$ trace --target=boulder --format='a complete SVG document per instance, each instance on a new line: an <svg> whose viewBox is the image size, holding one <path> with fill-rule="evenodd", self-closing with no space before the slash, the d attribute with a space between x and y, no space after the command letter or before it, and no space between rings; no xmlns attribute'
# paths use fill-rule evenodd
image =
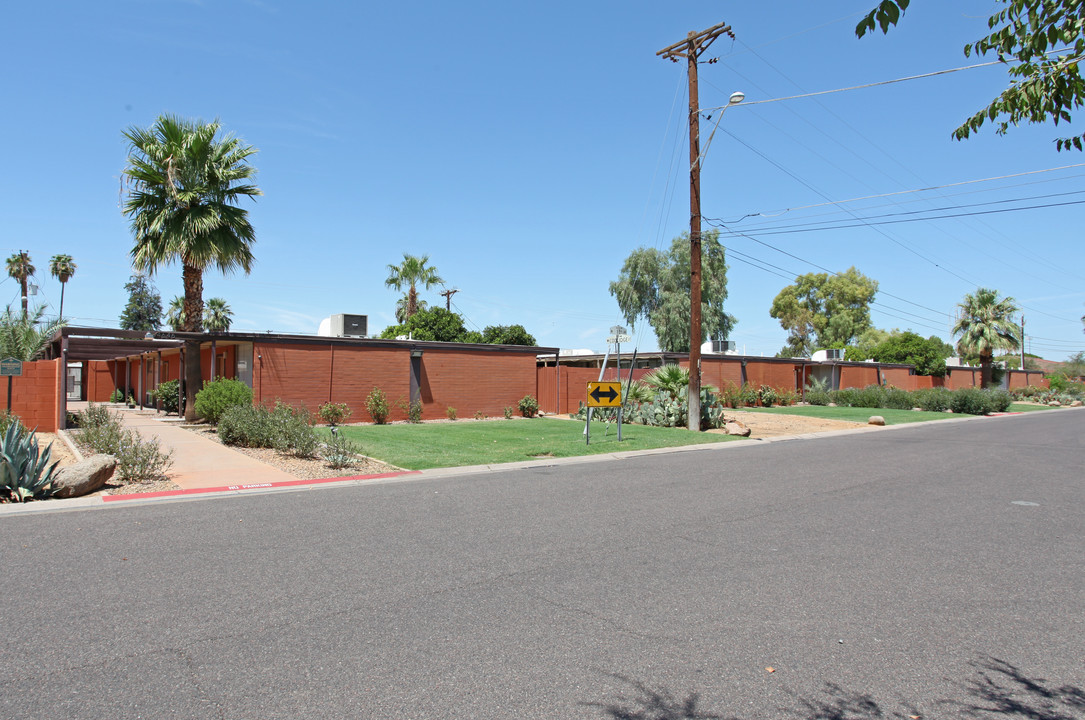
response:
<svg viewBox="0 0 1085 720"><path fill-rule="evenodd" d="M871 416L868 420L868 424L878 426L884 426L886 423L884 417L875 415L876 416Z"/></svg>
<svg viewBox="0 0 1085 720"><path fill-rule="evenodd" d="M1057 400L1053 400L1048 402L1048 406L1053 407L1061 407L1061 403Z"/></svg>
<svg viewBox="0 0 1085 720"><path fill-rule="evenodd" d="M1083 405L1083 401L1079 400L1075 400L1070 403L1070 407L1082 407Z"/></svg>
<svg viewBox="0 0 1085 720"><path fill-rule="evenodd" d="M919 407L913 407L912 410L914 412L922 412L923 410L923 408Z"/></svg>
<svg viewBox="0 0 1085 720"><path fill-rule="evenodd" d="M53 497L60 498L68 498L82 496L97 491L112 477L117 465L117 460L113 455L98 454L71 465L59 468L54 477L53 487L56 491Z"/></svg>
<svg viewBox="0 0 1085 720"><path fill-rule="evenodd" d="M751 429L738 421L729 421L725 423L724 428L725 432L729 435L733 435L745 437L749 437L751 434Z"/></svg>

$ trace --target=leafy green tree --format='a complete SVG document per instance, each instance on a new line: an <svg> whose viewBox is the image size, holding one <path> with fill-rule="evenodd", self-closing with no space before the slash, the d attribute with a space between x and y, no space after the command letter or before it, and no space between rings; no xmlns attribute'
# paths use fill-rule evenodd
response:
<svg viewBox="0 0 1085 720"><path fill-rule="evenodd" d="M44 320L45 306L39 306L29 314L14 313L9 305L2 316L0 314L0 357L29 361L34 359L44 351L51 339L64 324L60 318Z"/></svg>
<svg viewBox="0 0 1085 720"><path fill-rule="evenodd" d="M461 315L439 307L431 307L416 312L402 324L388 327L381 333L380 338L390 339L400 336L408 336L415 340L446 342L468 342L477 343L482 342L482 335L476 331L468 331Z"/></svg>
<svg viewBox="0 0 1085 720"><path fill-rule="evenodd" d="M28 279L34 274L36 270L31 261L29 254L25 250L11 255L7 260L7 271L9 276L19 282L21 290L22 314L25 319L28 315Z"/></svg>
<svg viewBox="0 0 1085 720"><path fill-rule="evenodd" d="M894 335L899 334L900 330L887 331L872 327L862 332L853 343L845 348L845 359L849 361L862 361L873 358L874 348Z"/></svg>
<svg viewBox="0 0 1085 720"><path fill-rule="evenodd" d="M966 139L986 122L997 122L996 134L1002 135L1019 123L1071 122L1070 110L1085 104L1085 87L1078 64L1085 55L1085 8L1081 0L996 0L1004 7L988 19L989 35L964 46L965 56L995 54L1000 61L1009 65L1010 85L985 108L977 112L954 131L953 136L958 140ZM877 6L857 24L856 33L859 38L879 27L885 34L891 25L896 25L910 0L881 0ZM1056 138L1056 150L1085 148L1083 135Z"/></svg>
<svg viewBox="0 0 1085 720"><path fill-rule="evenodd" d="M875 347L870 357L880 363L902 363L914 365L918 375L933 376L943 376L946 370L945 359L952 354L952 347L935 336L925 339L910 330L894 334Z"/></svg>
<svg viewBox="0 0 1085 720"><path fill-rule="evenodd" d="M130 190L122 212L129 217L136 244L131 252L135 269L154 273L160 265L181 262L184 290L183 331L200 332L203 313L203 272L214 266L227 275L239 268L248 274L254 262L252 247L256 236L247 211L237 206L242 198L259 196L263 193L251 182L257 172L248 159L258 151L231 134L220 135L221 125L217 121L205 124L163 114L150 128L131 127L123 133L129 142L128 163L124 171ZM202 383L200 341L185 340L186 420L196 420L195 395Z"/></svg>
<svg viewBox="0 0 1085 720"><path fill-rule="evenodd" d="M652 248L637 248L625 260L618 280L610 283L609 291L615 298L626 321L634 328L638 319L647 320L655 332L660 350L667 352L689 352L691 315L690 296L690 249L688 232L672 239L670 249L665 252ZM724 311L724 302L727 298L725 250L719 239L719 230L712 230L702 235L702 338L726 340L737 319Z"/></svg>
<svg viewBox="0 0 1085 720"><path fill-rule="evenodd" d="M435 285L439 285L443 283L435 268L428 265L429 255L419 257L404 253L403 262L397 265L391 263L387 267L389 275L385 282L386 286L399 290L407 289L405 296L397 305L396 314L397 320L404 322L409 319L420 310L419 300L417 294L417 285L422 284L427 290Z"/></svg>
<svg viewBox="0 0 1085 720"><path fill-rule="evenodd" d="M877 291L878 283L851 267L842 274L810 273L796 277L796 283L783 288L774 299L770 313L788 333L788 343L782 352L794 353L786 356L807 356L817 348L845 347L871 327L869 306Z"/></svg>
<svg viewBox="0 0 1085 720"><path fill-rule="evenodd" d="M233 315L233 311L223 298L209 298L205 305L203 322L205 329L211 332L227 332L231 326Z"/></svg>
<svg viewBox="0 0 1085 720"><path fill-rule="evenodd" d="M396 303L394 314L397 322L401 323L407 320L407 310L410 299L408 295L404 294ZM415 312L430 307L426 301L418 299L416 302Z"/></svg>
<svg viewBox="0 0 1085 720"><path fill-rule="evenodd" d="M953 328L953 333L960 336L957 342L958 351L963 355L975 355L979 358L981 370L981 387L986 387L992 382L992 358L996 350L1017 350L1020 346L1019 330L1012 317L1019 310L1012 297L999 298L996 290L979 287L975 293L966 295L958 305L959 317Z"/></svg>
<svg viewBox="0 0 1085 720"><path fill-rule="evenodd" d="M129 282L124 285L125 290L129 293L129 299L120 317L120 327L125 330L148 331L158 331L161 327L162 306L160 295L149 278L142 274L131 275Z"/></svg>
<svg viewBox="0 0 1085 720"><path fill-rule="evenodd" d="M482 336L482 342L490 344L533 346L537 344L535 337L528 333L521 324L505 326L488 326L483 329Z"/></svg>
<svg viewBox="0 0 1085 720"><path fill-rule="evenodd" d="M62 320L63 316L64 295L67 281L75 274L77 267L70 255L58 254L52 257L50 263L50 274L62 284L60 303L58 315Z"/></svg>

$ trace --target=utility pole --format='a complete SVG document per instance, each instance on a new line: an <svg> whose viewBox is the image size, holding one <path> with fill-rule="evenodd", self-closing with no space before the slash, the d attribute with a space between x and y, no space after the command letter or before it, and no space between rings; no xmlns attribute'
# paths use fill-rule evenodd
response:
<svg viewBox="0 0 1085 720"><path fill-rule="evenodd" d="M1025 370L1025 318L1022 312L1021 319L1021 340L1020 344L1021 356L1021 370Z"/></svg>
<svg viewBox="0 0 1085 720"><path fill-rule="evenodd" d="M658 51L657 55L676 63L680 57L686 58L689 89L690 199L690 290L691 312L689 364L690 378L688 396L688 429L700 431L700 414L702 311L701 304L702 284L700 183L699 110L698 85L698 58L720 34L735 37L727 23L721 23L701 32L690 32L686 39Z"/></svg>
<svg viewBox="0 0 1085 720"><path fill-rule="evenodd" d="M451 310L451 297L460 290L456 289L448 289L438 294L440 294L446 298L446 310L450 312Z"/></svg>

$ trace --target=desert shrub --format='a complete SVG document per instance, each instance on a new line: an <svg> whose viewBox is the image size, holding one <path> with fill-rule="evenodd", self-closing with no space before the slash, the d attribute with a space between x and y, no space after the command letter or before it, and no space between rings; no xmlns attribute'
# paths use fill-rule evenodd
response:
<svg viewBox="0 0 1085 720"><path fill-rule="evenodd" d="M518 407L523 417L532 418L538 414L539 407L537 399L531 395L527 395L518 402Z"/></svg>
<svg viewBox="0 0 1085 720"><path fill-rule="evenodd" d="M897 409L909 410L915 406L913 401L912 394L899 388L892 387L885 389L883 399L883 407Z"/></svg>
<svg viewBox="0 0 1085 720"><path fill-rule="evenodd" d="M179 409L179 394L180 380L171 380L159 384L151 393L152 397L156 403L160 403L163 411L167 413L177 413Z"/></svg>
<svg viewBox="0 0 1085 720"><path fill-rule="evenodd" d="M5 408L0 411L0 436L4 436L10 426L15 423L21 423L19 416ZM72 423L69 421L68 425L72 428Z"/></svg>
<svg viewBox="0 0 1085 720"><path fill-rule="evenodd" d="M477 420L483 420L485 417L484 413L480 410L474 413L474 419Z"/></svg>
<svg viewBox="0 0 1085 720"><path fill-rule="evenodd" d="M779 393L778 402L779 406L793 406L798 400L798 393L792 389Z"/></svg>
<svg viewBox="0 0 1085 720"><path fill-rule="evenodd" d="M852 388L844 388L828 392L830 402L840 406L852 406L858 395L858 389Z"/></svg>
<svg viewBox="0 0 1085 720"><path fill-rule="evenodd" d="M216 426L223 415L230 407L252 405L253 395L252 389L239 380L222 378L208 383L196 394L195 403L196 414Z"/></svg>
<svg viewBox="0 0 1085 720"><path fill-rule="evenodd" d="M913 407L918 407L925 411L936 412L943 412L949 408L952 392L942 387L936 387L914 391L910 395L913 403Z"/></svg>
<svg viewBox="0 0 1085 720"><path fill-rule="evenodd" d="M655 394L654 390L640 381L635 380L628 384L625 396L623 399L626 403L637 404L651 402Z"/></svg>
<svg viewBox="0 0 1085 720"><path fill-rule="evenodd" d="M513 409L510 405L503 408L503 415L505 420L511 420L513 416Z"/></svg>
<svg viewBox="0 0 1085 720"><path fill-rule="evenodd" d="M457 411L455 407L449 406L446 409L446 414L447 418L451 421L455 421L457 418Z"/></svg>
<svg viewBox="0 0 1085 720"><path fill-rule="evenodd" d="M739 396L740 390L736 384L729 382L720 390L719 397L720 403L726 407L735 408L739 406Z"/></svg>
<svg viewBox="0 0 1085 720"><path fill-rule="evenodd" d="M811 405L824 406L829 404L832 400L828 391L811 390L807 389L805 396L805 401Z"/></svg>
<svg viewBox="0 0 1085 720"><path fill-rule="evenodd" d="M310 458L316 455L320 445L319 438L312 425L310 412L303 407L294 407L278 401L271 414L272 424L274 428L273 447L280 452L289 453L302 458Z"/></svg>
<svg viewBox="0 0 1085 720"><path fill-rule="evenodd" d="M114 403L124 403L128 394L125 390L120 389L116 389L110 394L109 402Z"/></svg>
<svg viewBox="0 0 1085 720"><path fill-rule="evenodd" d="M385 424L389 415L390 409L387 399L383 391L378 387L374 387L367 397L365 402L367 411L375 424Z"/></svg>
<svg viewBox="0 0 1085 720"><path fill-rule="evenodd" d="M332 436L324 445L320 455L330 468L339 469L353 466L357 461L357 455L361 453L361 449L357 445L335 431Z"/></svg>
<svg viewBox="0 0 1085 720"><path fill-rule="evenodd" d="M771 407L779 401L779 395L775 388L767 385L762 385L758 390L758 399L763 407Z"/></svg>
<svg viewBox="0 0 1085 720"><path fill-rule="evenodd" d="M52 485L57 465L56 461L51 462L51 443L44 450L40 449L37 439L32 430L27 430L17 418L6 427L3 437L0 458L0 502L24 502L49 498L55 493Z"/></svg>
<svg viewBox="0 0 1085 720"><path fill-rule="evenodd" d="M256 406L235 406L227 410L220 419L217 429L220 440L227 445L257 448L271 448L275 446L276 426L270 410L263 405Z"/></svg>
<svg viewBox="0 0 1085 720"><path fill-rule="evenodd" d="M327 402L319 407L318 412L321 419L327 424L331 426L336 426L348 419L353 414L351 409L346 403L337 403Z"/></svg>
<svg viewBox="0 0 1085 720"><path fill-rule="evenodd" d="M988 413L1004 412L1008 410L1013 401L1012 397L1007 391L999 389L987 391L987 397Z"/></svg>
<svg viewBox="0 0 1085 720"><path fill-rule="evenodd" d="M750 406L756 406L759 398L758 389L746 383L744 383L739 390L738 395L739 404L735 407Z"/></svg>
<svg viewBox="0 0 1085 720"><path fill-rule="evenodd" d="M986 392L979 388L962 388L953 392L950 398L950 409L955 413L978 415L986 414L991 405Z"/></svg>
<svg viewBox="0 0 1085 720"><path fill-rule="evenodd" d="M116 478L125 481L140 481L153 479L162 476L173 463L172 451L163 452L157 438L144 439L137 432L123 427L119 414L111 412L106 407L92 403L79 416L79 431L73 435L77 443L92 452L112 455L117 459Z"/></svg>
<svg viewBox="0 0 1085 720"><path fill-rule="evenodd" d="M407 422L416 424L422 422L424 406L421 400L410 403L402 399L399 403L400 408L407 414Z"/></svg>
<svg viewBox="0 0 1085 720"><path fill-rule="evenodd" d="M854 397L852 404L853 407L870 408L879 408L884 407L885 391L880 385L869 385L858 390Z"/></svg>

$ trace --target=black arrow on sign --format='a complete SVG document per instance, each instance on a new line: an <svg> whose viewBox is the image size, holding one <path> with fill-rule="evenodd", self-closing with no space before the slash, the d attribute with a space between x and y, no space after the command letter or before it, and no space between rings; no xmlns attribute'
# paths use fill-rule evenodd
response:
<svg viewBox="0 0 1085 720"><path fill-rule="evenodd" d="M606 398L609 402L613 402L620 394L611 386L604 391L599 387L594 387L590 395L596 402L599 402L601 398Z"/></svg>

